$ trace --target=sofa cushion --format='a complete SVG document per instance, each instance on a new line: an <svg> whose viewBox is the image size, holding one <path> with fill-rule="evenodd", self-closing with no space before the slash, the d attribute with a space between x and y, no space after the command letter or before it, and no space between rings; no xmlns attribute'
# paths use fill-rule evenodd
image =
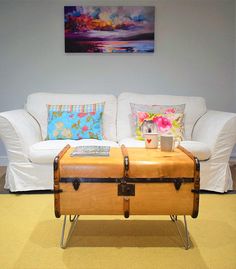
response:
<svg viewBox="0 0 236 269"><path fill-rule="evenodd" d="M119 143L120 147L121 145L125 145L127 147L145 147L145 141L141 140L138 140L132 137L128 138L125 138L120 140Z"/></svg>
<svg viewBox="0 0 236 269"><path fill-rule="evenodd" d="M132 130L130 120L131 111L130 104L131 103L150 105L176 105L185 104L185 117L184 121L185 133L185 140L191 140L192 133L193 127L198 119L207 111L205 102L204 98L200 97L175 96L171 95L153 95L133 93L126 92L119 95L118 100L117 130L117 137L118 141L124 138L128 137L132 137Z"/></svg>
<svg viewBox="0 0 236 269"><path fill-rule="evenodd" d="M211 152L208 146L204 143L196 141L181 141L180 144L182 146L192 153L195 156L201 161L204 161L209 159L211 155ZM145 147L145 142L134 138L126 138L119 141L119 145L125 144L124 145L127 147Z"/></svg>
<svg viewBox="0 0 236 269"><path fill-rule="evenodd" d="M40 93L35 93L28 96L26 105L26 109L38 122L41 128L42 136L44 140L47 135L47 104L56 105L60 104L69 105L82 105L87 104L100 103L105 102L105 105L103 117L103 132L105 139L113 141L117 141L116 136L116 125L117 103L117 99L114 95L84 94L68 94L46 93L42 93L38 92Z"/></svg>
<svg viewBox="0 0 236 269"><path fill-rule="evenodd" d="M52 140L42 141L34 144L30 147L29 152L29 158L31 162L39 164L52 164L55 157L64 147L68 144L73 147L80 146L87 146L85 145L94 146L92 145L101 146L105 146L118 147L118 145L116 142L105 140L87 139L84 139L80 140Z"/></svg>

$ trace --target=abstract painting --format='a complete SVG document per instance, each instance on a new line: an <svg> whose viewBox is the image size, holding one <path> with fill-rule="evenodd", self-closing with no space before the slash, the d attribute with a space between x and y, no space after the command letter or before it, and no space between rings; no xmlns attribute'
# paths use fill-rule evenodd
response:
<svg viewBox="0 0 236 269"><path fill-rule="evenodd" d="M120 7L100 6L64 6L64 18L65 50L66 53L154 53L154 37L155 15L155 7L149 6L124 6Z"/></svg>

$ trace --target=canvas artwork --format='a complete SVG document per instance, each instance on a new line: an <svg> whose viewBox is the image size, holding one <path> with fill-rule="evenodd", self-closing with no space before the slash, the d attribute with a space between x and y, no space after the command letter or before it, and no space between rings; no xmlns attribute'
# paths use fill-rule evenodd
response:
<svg viewBox="0 0 236 269"><path fill-rule="evenodd" d="M83 6L65 6L64 9L65 52L70 53L154 53L154 36L155 14L155 7L148 6L142 6L138 7L134 6L127 7Z"/></svg>

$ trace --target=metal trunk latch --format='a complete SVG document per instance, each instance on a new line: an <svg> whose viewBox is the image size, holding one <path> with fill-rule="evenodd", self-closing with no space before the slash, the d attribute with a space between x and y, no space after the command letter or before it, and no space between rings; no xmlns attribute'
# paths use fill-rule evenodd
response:
<svg viewBox="0 0 236 269"><path fill-rule="evenodd" d="M74 190L78 191L77 190L79 189L80 183L79 179L74 179L72 183L74 188Z"/></svg>
<svg viewBox="0 0 236 269"><path fill-rule="evenodd" d="M182 182L183 181L175 179L174 181L175 189L178 190L180 189Z"/></svg>
<svg viewBox="0 0 236 269"><path fill-rule="evenodd" d="M135 184L120 183L118 186L118 196L135 196Z"/></svg>

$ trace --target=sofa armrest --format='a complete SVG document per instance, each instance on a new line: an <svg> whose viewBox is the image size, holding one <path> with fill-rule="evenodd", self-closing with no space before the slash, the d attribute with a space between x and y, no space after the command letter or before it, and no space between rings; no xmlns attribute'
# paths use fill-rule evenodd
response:
<svg viewBox="0 0 236 269"><path fill-rule="evenodd" d="M192 135L192 139L198 141L206 143L209 147L211 151L211 159L217 162L228 162L231 153L234 146L236 142L236 113L232 113L217 111L210 110L199 119L194 127Z"/></svg>
<svg viewBox="0 0 236 269"><path fill-rule="evenodd" d="M5 145L9 161L14 162L22 162L28 161L28 157L29 147L33 144L42 140L41 133L39 125L35 119L28 113L22 109L20 110L14 110L0 113L0 137Z"/></svg>

